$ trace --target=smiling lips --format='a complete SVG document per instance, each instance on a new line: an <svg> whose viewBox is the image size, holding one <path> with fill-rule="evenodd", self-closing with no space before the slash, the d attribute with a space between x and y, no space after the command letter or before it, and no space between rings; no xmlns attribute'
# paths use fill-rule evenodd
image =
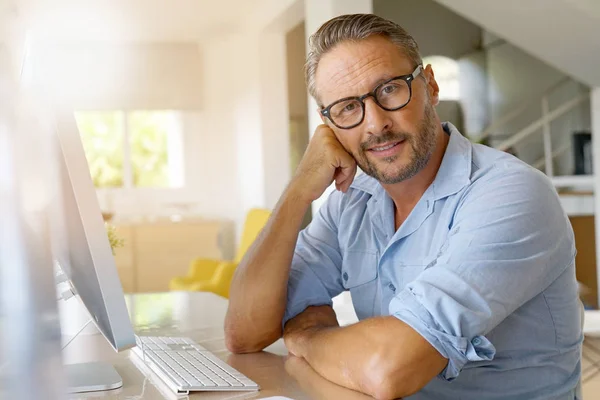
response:
<svg viewBox="0 0 600 400"><path fill-rule="evenodd" d="M382 157L388 157L395 154L400 150L401 146L404 142L404 140L400 141L391 142L383 145L373 147L367 150L377 156Z"/></svg>

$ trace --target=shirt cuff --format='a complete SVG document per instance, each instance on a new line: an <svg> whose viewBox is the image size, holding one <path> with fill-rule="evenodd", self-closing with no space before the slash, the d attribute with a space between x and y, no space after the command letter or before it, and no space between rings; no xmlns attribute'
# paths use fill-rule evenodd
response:
<svg viewBox="0 0 600 400"><path fill-rule="evenodd" d="M457 377L467 362L488 361L494 358L496 350L492 343L483 335L467 338L446 333L441 329L427 309L421 304L410 290L404 290L391 300L389 307L389 311L391 315L406 323L428 341L441 355L449 360L447 366L438 376L450 382Z"/></svg>

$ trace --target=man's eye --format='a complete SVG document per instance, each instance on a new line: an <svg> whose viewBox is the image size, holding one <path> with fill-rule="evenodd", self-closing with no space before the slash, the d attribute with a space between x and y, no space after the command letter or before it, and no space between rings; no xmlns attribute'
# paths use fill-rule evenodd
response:
<svg viewBox="0 0 600 400"><path fill-rule="evenodd" d="M382 92L385 94L390 94L394 92L397 88L396 85L391 84L383 87Z"/></svg>

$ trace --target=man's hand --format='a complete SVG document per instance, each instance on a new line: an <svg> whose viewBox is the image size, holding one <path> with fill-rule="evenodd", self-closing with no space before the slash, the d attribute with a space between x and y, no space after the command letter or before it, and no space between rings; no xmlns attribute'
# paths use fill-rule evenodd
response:
<svg viewBox="0 0 600 400"><path fill-rule="evenodd" d="M307 308L304 312L300 314L286 323L283 336L285 344L289 352L295 356L300 357L304 357L304 351L307 341L310 340L311 335L322 329L334 327L339 327L334 310L329 306L312 306Z"/></svg>
<svg viewBox="0 0 600 400"><path fill-rule="evenodd" d="M289 356L285 362L285 370L291 377L295 379L302 389L311 399L324 400L338 399L351 400L372 400L372 397L343 387L333 383L319 375L305 360L294 356Z"/></svg>
<svg viewBox="0 0 600 400"><path fill-rule="evenodd" d="M298 167L295 175L292 181L292 186L296 187L301 192L307 196L306 200L311 202L319 198L330 184L335 180L337 189L346 192L353 180L357 170L357 165L355 160L344 148L338 140L330 127L326 125L320 125L316 130Z"/></svg>
<svg viewBox="0 0 600 400"><path fill-rule="evenodd" d="M325 378L341 386L368 394L378 399L392 399L409 396L419 390L444 369L448 361L424 338L407 324L392 316L371 318L343 328L332 325L325 325L320 323L328 308L335 315L330 306L319 307L311 307L286 323L284 334L284 339L289 352L305 360L318 373Z"/></svg>

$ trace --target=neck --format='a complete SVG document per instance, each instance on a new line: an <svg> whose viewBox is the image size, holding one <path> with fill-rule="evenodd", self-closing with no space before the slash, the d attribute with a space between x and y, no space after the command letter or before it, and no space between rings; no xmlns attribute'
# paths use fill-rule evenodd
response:
<svg viewBox="0 0 600 400"><path fill-rule="evenodd" d="M436 136L437 140L435 149L427 165L421 171L411 178L401 182L394 184L387 185L381 184L392 199L395 205L396 215L403 219L409 214L430 185L433 183L443 159L449 139L449 134L448 136L439 123Z"/></svg>

